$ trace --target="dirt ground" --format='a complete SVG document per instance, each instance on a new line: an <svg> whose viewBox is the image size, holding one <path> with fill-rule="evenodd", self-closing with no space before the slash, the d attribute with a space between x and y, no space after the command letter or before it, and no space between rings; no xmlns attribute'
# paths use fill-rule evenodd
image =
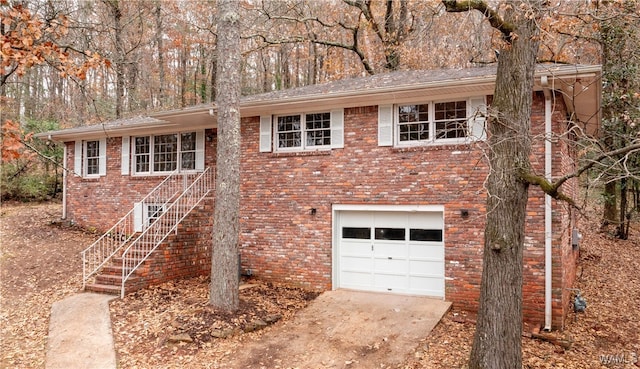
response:
<svg viewBox="0 0 640 369"><path fill-rule="evenodd" d="M241 292L243 310L236 316L222 316L202 306L207 283L206 279L199 278L166 284L128 295L125 299L114 301L111 306L114 335L120 368L179 368L220 368L226 356L249 347L248 343L270 335L277 326L270 325L263 329L255 329L256 322L268 320L282 325L316 296L284 286L258 284ZM50 204L1 204L0 217L0 368L43 368L49 316L52 303L79 291L81 268L79 252L97 236L59 224L61 205ZM579 277L576 287L580 289L588 304L586 313L569 315L565 332L554 332L555 337L571 343L571 349L523 336L524 368L638 368L640 351L640 274L640 228L634 227L629 240L621 241L599 231L596 223L585 221L582 228L584 237L581 249ZM414 369L433 368L465 368L473 334L473 317L452 309L431 334L415 341L417 349L398 368ZM285 357L276 367L288 368Z"/></svg>
<svg viewBox="0 0 640 369"><path fill-rule="evenodd" d="M51 305L55 302L80 290L82 273L80 257L80 252L94 240L96 236L65 225L59 221L61 216L61 205L57 203L33 204L3 203L0 209L0 368L43 368Z"/></svg>

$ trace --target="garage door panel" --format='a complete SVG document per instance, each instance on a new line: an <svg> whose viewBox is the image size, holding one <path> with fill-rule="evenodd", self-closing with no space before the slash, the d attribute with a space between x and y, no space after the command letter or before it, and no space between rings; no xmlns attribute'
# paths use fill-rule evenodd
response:
<svg viewBox="0 0 640 369"><path fill-rule="evenodd" d="M370 212L355 211L351 212L344 212L340 214L340 220L341 226L348 227L371 227L373 222L373 214Z"/></svg>
<svg viewBox="0 0 640 369"><path fill-rule="evenodd" d="M366 273L348 271L344 271L341 275L341 281L342 287L348 288L361 289L366 289L374 283L373 276L370 272Z"/></svg>
<svg viewBox="0 0 640 369"><path fill-rule="evenodd" d="M407 280L406 275L385 274L381 273L379 274L374 274L374 286L378 287L378 290L387 290L385 291L394 290L407 290Z"/></svg>
<svg viewBox="0 0 640 369"><path fill-rule="evenodd" d="M342 245L342 256L365 256L370 257L371 253L371 242L347 242L343 241L341 247Z"/></svg>
<svg viewBox="0 0 640 369"><path fill-rule="evenodd" d="M373 212L373 228L383 228L387 227L392 228L405 228L407 223L407 213L401 212L381 212Z"/></svg>
<svg viewBox="0 0 640 369"><path fill-rule="evenodd" d="M343 257L341 260L341 268L346 271L351 271L364 272L371 273L374 267L373 262L371 258L357 257Z"/></svg>
<svg viewBox="0 0 640 369"><path fill-rule="evenodd" d="M444 227L442 213L438 212L427 212L423 213L412 213L409 217L408 224L410 228L418 228L443 229Z"/></svg>
<svg viewBox="0 0 640 369"><path fill-rule="evenodd" d="M408 264L409 275L430 276L444 276L444 265L441 261L431 260L410 260Z"/></svg>
<svg viewBox="0 0 640 369"><path fill-rule="evenodd" d="M404 243L395 242L395 243L391 242L387 243L380 242L376 242L373 247L374 251L374 256L377 257L403 257L403 258L407 256L407 245Z"/></svg>
<svg viewBox="0 0 640 369"><path fill-rule="evenodd" d="M406 276L407 272L407 268L408 264L406 259L399 259L376 258L374 261L373 272L374 274L379 273L393 274L402 275Z"/></svg>
<svg viewBox="0 0 640 369"><path fill-rule="evenodd" d="M430 244L423 243L419 244L408 244L409 251L409 255L411 255L411 258L431 258L440 260L444 260L444 247L442 243L434 244Z"/></svg>

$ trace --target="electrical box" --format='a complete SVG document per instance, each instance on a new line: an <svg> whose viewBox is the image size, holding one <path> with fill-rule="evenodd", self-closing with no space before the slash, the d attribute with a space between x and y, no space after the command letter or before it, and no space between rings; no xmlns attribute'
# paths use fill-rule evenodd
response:
<svg viewBox="0 0 640 369"><path fill-rule="evenodd" d="M577 228L574 228L572 232L572 243L573 249L578 249L580 245L580 240L582 239L582 235L580 233Z"/></svg>

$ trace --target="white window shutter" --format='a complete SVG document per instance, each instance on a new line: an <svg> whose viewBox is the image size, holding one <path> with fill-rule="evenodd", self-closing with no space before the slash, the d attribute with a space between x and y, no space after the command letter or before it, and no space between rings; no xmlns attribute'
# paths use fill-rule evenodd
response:
<svg viewBox="0 0 640 369"><path fill-rule="evenodd" d="M134 217L134 232L142 232L143 228L143 219L144 215L143 210L143 203L141 202L135 202L134 205L133 213Z"/></svg>
<svg viewBox="0 0 640 369"><path fill-rule="evenodd" d="M344 148L344 109L337 109L330 112L331 116L331 148Z"/></svg>
<svg viewBox="0 0 640 369"><path fill-rule="evenodd" d="M196 131L196 142L195 165L195 170L204 170L205 164L205 144L204 131Z"/></svg>
<svg viewBox="0 0 640 369"><path fill-rule="evenodd" d="M75 175L80 176L82 176L82 167L83 147L83 143L80 139L75 141L74 156L74 167L73 171Z"/></svg>
<svg viewBox="0 0 640 369"><path fill-rule="evenodd" d="M378 105L378 146L393 146L393 105Z"/></svg>
<svg viewBox="0 0 640 369"><path fill-rule="evenodd" d="M106 167L107 167L106 163L107 159L106 152L107 145L106 142L106 138L103 138L99 139L99 159L98 157L99 170L98 175L102 176L106 175Z"/></svg>
<svg viewBox="0 0 640 369"><path fill-rule="evenodd" d="M129 175L130 171L130 136L122 136L121 157L121 175Z"/></svg>
<svg viewBox="0 0 640 369"><path fill-rule="evenodd" d="M486 103L485 96L481 96L479 97L474 97L469 99L469 112L468 110L470 135L471 139L476 140L486 140L486 125L485 127L486 120L487 108Z"/></svg>
<svg viewBox="0 0 640 369"><path fill-rule="evenodd" d="M260 116L260 138L259 147L260 145L259 152L271 152L272 138L271 139L272 131L272 118L270 114L265 116Z"/></svg>

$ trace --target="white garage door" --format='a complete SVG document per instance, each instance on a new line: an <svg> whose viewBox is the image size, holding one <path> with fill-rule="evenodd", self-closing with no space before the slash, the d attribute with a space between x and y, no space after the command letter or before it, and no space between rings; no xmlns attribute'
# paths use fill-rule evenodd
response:
<svg viewBox="0 0 640 369"><path fill-rule="evenodd" d="M379 291L422 295L444 297L444 263L443 218L442 212L352 211L342 211L337 213L338 269L338 287L371 291Z"/></svg>

